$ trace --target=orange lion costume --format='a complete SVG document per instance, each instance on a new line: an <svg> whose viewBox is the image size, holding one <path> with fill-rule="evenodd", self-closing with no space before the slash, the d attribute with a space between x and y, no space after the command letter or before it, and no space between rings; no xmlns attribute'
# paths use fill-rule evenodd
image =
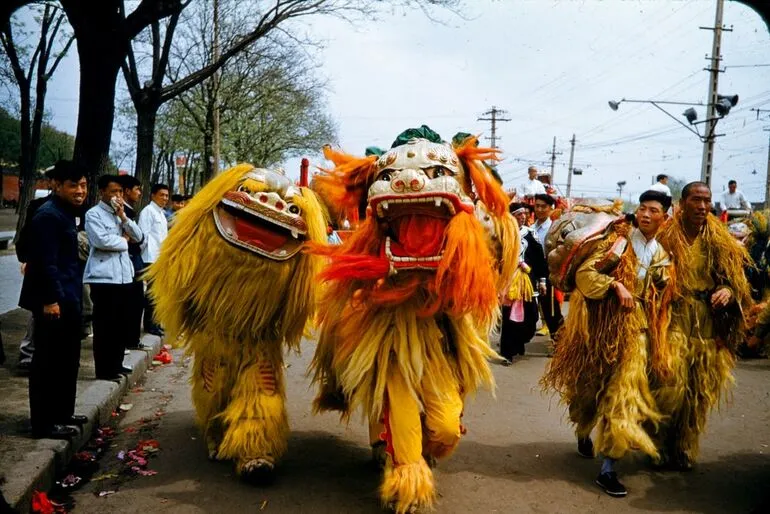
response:
<svg viewBox="0 0 770 514"><path fill-rule="evenodd" d="M315 186L335 210L367 213L364 223L339 247L315 248L331 260L320 276L327 284L319 308L319 343L311 366L321 391L315 402L316 411L341 410L345 419L360 406L373 426L381 426L386 453L384 477L380 490L382 502L400 514L432 506L436 493L430 463L453 452L464 431L461 421L465 397L483 386L492 389L494 381L488 360L500 358L488 345L487 335L498 314L498 293L504 290L516 265L518 231L507 209L508 198L481 159L497 158L494 149L478 148L476 138L470 137L454 148L425 126L402 133L388 152L360 159L325 148L325 155L336 167L315 178ZM484 217L475 215L477 202L484 202ZM513 257L512 261L501 260L495 253Z"/></svg>

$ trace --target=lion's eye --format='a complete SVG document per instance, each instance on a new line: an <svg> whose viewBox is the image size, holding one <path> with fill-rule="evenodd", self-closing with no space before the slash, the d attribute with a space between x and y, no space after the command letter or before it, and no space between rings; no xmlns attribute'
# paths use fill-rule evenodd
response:
<svg viewBox="0 0 770 514"><path fill-rule="evenodd" d="M301 211L300 207L295 204L290 204L288 208L288 210L291 214L298 215L299 215Z"/></svg>
<svg viewBox="0 0 770 514"><path fill-rule="evenodd" d="M427 176L432 179L444 176L452 176L453 172L447 168L442 166L434 166L429 168L424 169Z"/></svg>
<svg viewBox="0 0 770 514"><path fill-rule="evenodd" d="M237 189L238 192L244 192L248 194L250 193L250 190L244 185L240 185Z"/></svg>
<svg viewBox="0 0 770 514"><path fill-rule="evenodd" d="M392 173L390 170L384 170L378 175L377 180L385 181L387 182L391 181Z"/></svg>

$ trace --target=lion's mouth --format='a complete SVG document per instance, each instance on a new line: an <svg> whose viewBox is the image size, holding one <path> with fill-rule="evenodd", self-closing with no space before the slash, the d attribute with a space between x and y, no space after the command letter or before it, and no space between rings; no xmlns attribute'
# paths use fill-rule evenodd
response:
<svg viewBox="0 0 770 514"><path fill-rule="evenodd" d="M435 269L443 256L445 231L453 216L459 211L468 210L456 195L443 193L438 194L404 195L382 195L372 200L371 205L379 220L387 225L385 241L381 249L381 254L389 260L395 269Z"/></svg>
<svg viewBox="0 0 770 514"><path fill-rule="evenodd" d="M214 211L216 225L221 236L231 243L241 248L254 252L271 259L281 261L289 259L299 252L306 238L305 230L299 228L293 228L282 220L275 219L271 212L259 212L238 202L234 202L226 197L220 203Z"/></svg>

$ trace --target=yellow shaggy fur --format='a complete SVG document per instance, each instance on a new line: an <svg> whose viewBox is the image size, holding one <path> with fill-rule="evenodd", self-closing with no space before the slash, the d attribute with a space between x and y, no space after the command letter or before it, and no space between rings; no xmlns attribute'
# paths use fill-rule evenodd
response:
<svg viewBox="0 0 770 514"><path fill-rule="evenodd" d="M219 235L212 213L225 193L236 188L253 166L244 164L226 171L214 179L195 196L188 206L179 213L162 247L159 259L150 268L151 293L156 303L156 317L165 329L169 340L181 343L195 358L192 380L194 405L212 458L236 460L239 466L250 459L261 458L273 462L285 452L289 427L284 404L283 355L284 345L297 350L307 321L312 317L315 306L315 287L313 278L319 269L318 257L302 253L285 262L273 261L230 244ZM325 225L320 204L311 190L303 189L291 200L302 209L310 241L325 241Z"/></svg>

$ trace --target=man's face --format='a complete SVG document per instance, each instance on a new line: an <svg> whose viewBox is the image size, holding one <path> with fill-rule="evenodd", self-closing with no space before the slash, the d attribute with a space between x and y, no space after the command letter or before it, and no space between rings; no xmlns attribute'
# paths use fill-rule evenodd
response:
<svg viewBox="0 0 770 514"><path fill-rule="evenodd" d="M695 226L700 226L704 225L708 214L712 209L711 192L708 187L699 185L692 188L688 196L680 201L683 219L689 224Z"/></svg>
<svg viewBox="0 0 770 514"><path fill-rule="evenodd" d="M539 221L544 221L550 216L552 211L552 207L547 203L541 200L536 200L534 206L535 214L535 218Z"/></svg>
<svg viewBox="0 0 770 514"><path fill-rule="evenodd" d="M163 208L167 205L169 197L169 191L166 189L161 189L151 196L152 201L156 203L159 207Z"/></svg>
<svg viewBox="0 0 770 514"><path fill-rule="evenodd" d="M109 205L113 197L123 198L123 189L121 185L116 182L109 182L105 188L100 191L101 200L105 203Z"/></svg>
<svg viewBox="0 0 770 514"><path fill-rule="evenodd" d="M142 195L142 191L141 186L135 186L130 189L124 189L123 194L124 198L132 205L136 204L140 199Z"/></svg>
<svg viewBox="0 0 770 514"><path fill-rule="evenodd" d="M517 212L517 213L513 215L517 222L519 227L524 227L527 223L528 213L525 209L524 211Z"/></svg>
<svg viewBox="0 0 770 514"><path fill-rule="evenodd" d="M665 177L660 180L661 185L662 184L667 185L668 181L668 177Z"/></svg>
<svg viewBox="0 0 770 514"><path fill-rule="evenodd" d="M662 204L656 201L645 201L640 204L636 211L636 218L638 226L643 235L648 239L655 236L661 224L666 220L667 216Z"/></svg>
<svg viewBox="0 0 770 514"><path fill-rule="evenodd" d="M535 169L529 169L528 171L528 175L530 180L534 180L536 178L537 174L537 170Z"/></svg>
<svg viewBox="0 0 770 514"><path fill-rule="evenodd" d="M729 192L734 194L737 188L737 184L736 183L732 183L728 185Z"/></svg>
<svg viewBox="0 0 770 514"><path fill-rule="evenodd" d="M176 212L183 208L185 204L184 200L178 201L171 200L171 207L172 211Z"/></svg>
<svg viewBox="0 0 770 514"><path fill-rule="evenodd" d="M78 181L67 180L61 181L52 181L54 193L60 198L67 203L74 206L81 206L86 198L87 190L87 181L85 177L81 177Z"/></svg>

